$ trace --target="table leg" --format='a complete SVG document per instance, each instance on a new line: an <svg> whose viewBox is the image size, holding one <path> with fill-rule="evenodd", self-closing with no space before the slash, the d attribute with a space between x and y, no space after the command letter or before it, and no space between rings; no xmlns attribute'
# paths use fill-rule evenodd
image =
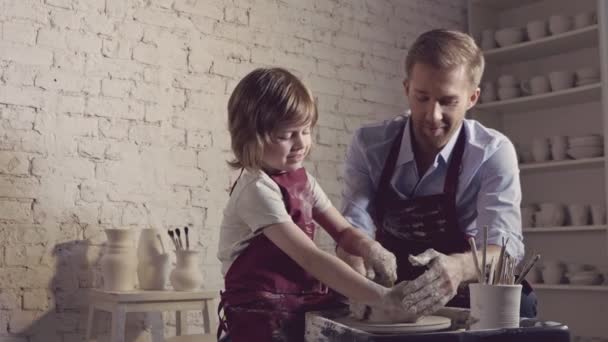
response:
<svg viewBox="0 0 608 342"><path fill-rule="evenodd" d="M164 324L161 312L148 312L148 318L151 328L152 342L164 342Z"/></svg>
<svg viewBox="0 0 608 342"><path fill-rule="evenodd" d="M87 323L85 339L86 342L89 342L93 336L94 330L94 325L93 327L94 322L94 318L95 308L93 304L90 304L89 306Z"/></svg>
<svg viewBox="0 0 608 342"><path fill-rule="evenodd" d="M187 316L187 312L181 311L176 311L176 336L184 335L187 334L187 321L186 323Z"/></svg>
<svg viewBox="0 0 608 342"><path fill-rule="evenodd" d="M112 312L111 335L111 342L124 342L125 340L126 313L126 309L124 305L118 305Z"/></svg>

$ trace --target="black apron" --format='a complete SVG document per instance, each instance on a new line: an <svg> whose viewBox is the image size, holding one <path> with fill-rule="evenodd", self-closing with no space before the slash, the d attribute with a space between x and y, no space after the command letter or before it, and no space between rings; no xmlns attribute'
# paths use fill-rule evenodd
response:
<svg viewBox="0 0 608 342"><path fill-rule="evenodd" d="M443 193L404 199L397 192L391 185L391 181L399 154L405 128L409 119L404 122L392 144L384 165L374 201L375 209L374 222L376 226L376 239L388 250L395 254L397 261L397 273L398 281L415 279L425 271L427 267L413 267L408 260L409 255L418 255L430 247L444 254L464 253L470 250L467 240L469 236L459 229L456 205L456 197L459 173L460 173L465 146L466 136L464 124L461 128L450 158L444 184ZM521 312L523 317L536 317L536 299L529 284L524 281ZM456 295L446 306L469 307L468 286L461 286ZM527 303L530 299L534 303ZM533 298L527 298L531 294Z"/></svg>

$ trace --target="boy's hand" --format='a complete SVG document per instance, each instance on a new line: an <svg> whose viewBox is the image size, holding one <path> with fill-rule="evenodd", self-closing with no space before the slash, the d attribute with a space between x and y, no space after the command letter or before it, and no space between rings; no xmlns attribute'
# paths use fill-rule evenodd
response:
<svg viewBox="0 0 608 342"><path fill-rule="evenodd" d="M375 241L370 244L367 252L363 257L366 264L373 269L375 276L375 281L384 286L389 287L393 286L397 278L397 262L394 254L387 250L378 242Z"/></svg>

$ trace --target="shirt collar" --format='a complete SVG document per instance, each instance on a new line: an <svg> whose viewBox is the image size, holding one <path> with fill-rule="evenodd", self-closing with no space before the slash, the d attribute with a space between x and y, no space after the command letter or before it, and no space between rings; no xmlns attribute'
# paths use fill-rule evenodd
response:
<svg viewBox="0 0 608 342"><path fill-rule="evenodd" d="M402 138L400 151L397 159L396 166L408 163L414 161L414 154L412 148L412 142L410 123L411 125L411 118L409 118L404 129L404 133ZM454 147L461 130L464 125L464 120L458 129L454 133L445 146L444 146L435 159L435 163L440 159L447 164L452 151Z"/></svg>

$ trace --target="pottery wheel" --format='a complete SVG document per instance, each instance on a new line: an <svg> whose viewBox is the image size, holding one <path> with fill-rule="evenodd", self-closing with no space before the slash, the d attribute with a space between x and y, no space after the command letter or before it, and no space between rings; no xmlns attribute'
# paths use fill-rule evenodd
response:
<svg viewBox="0 0 608 342"><path fill-rule="evenodd" d="M451 325L451 321L449 318L440 316L425 316L421 318L416 322L410 323L376 323L359 320L350 316L344 316L346 317L334 318L335 321L353 328L372 333L405 333L428 332L437 331L449 328Z"/></svg>

